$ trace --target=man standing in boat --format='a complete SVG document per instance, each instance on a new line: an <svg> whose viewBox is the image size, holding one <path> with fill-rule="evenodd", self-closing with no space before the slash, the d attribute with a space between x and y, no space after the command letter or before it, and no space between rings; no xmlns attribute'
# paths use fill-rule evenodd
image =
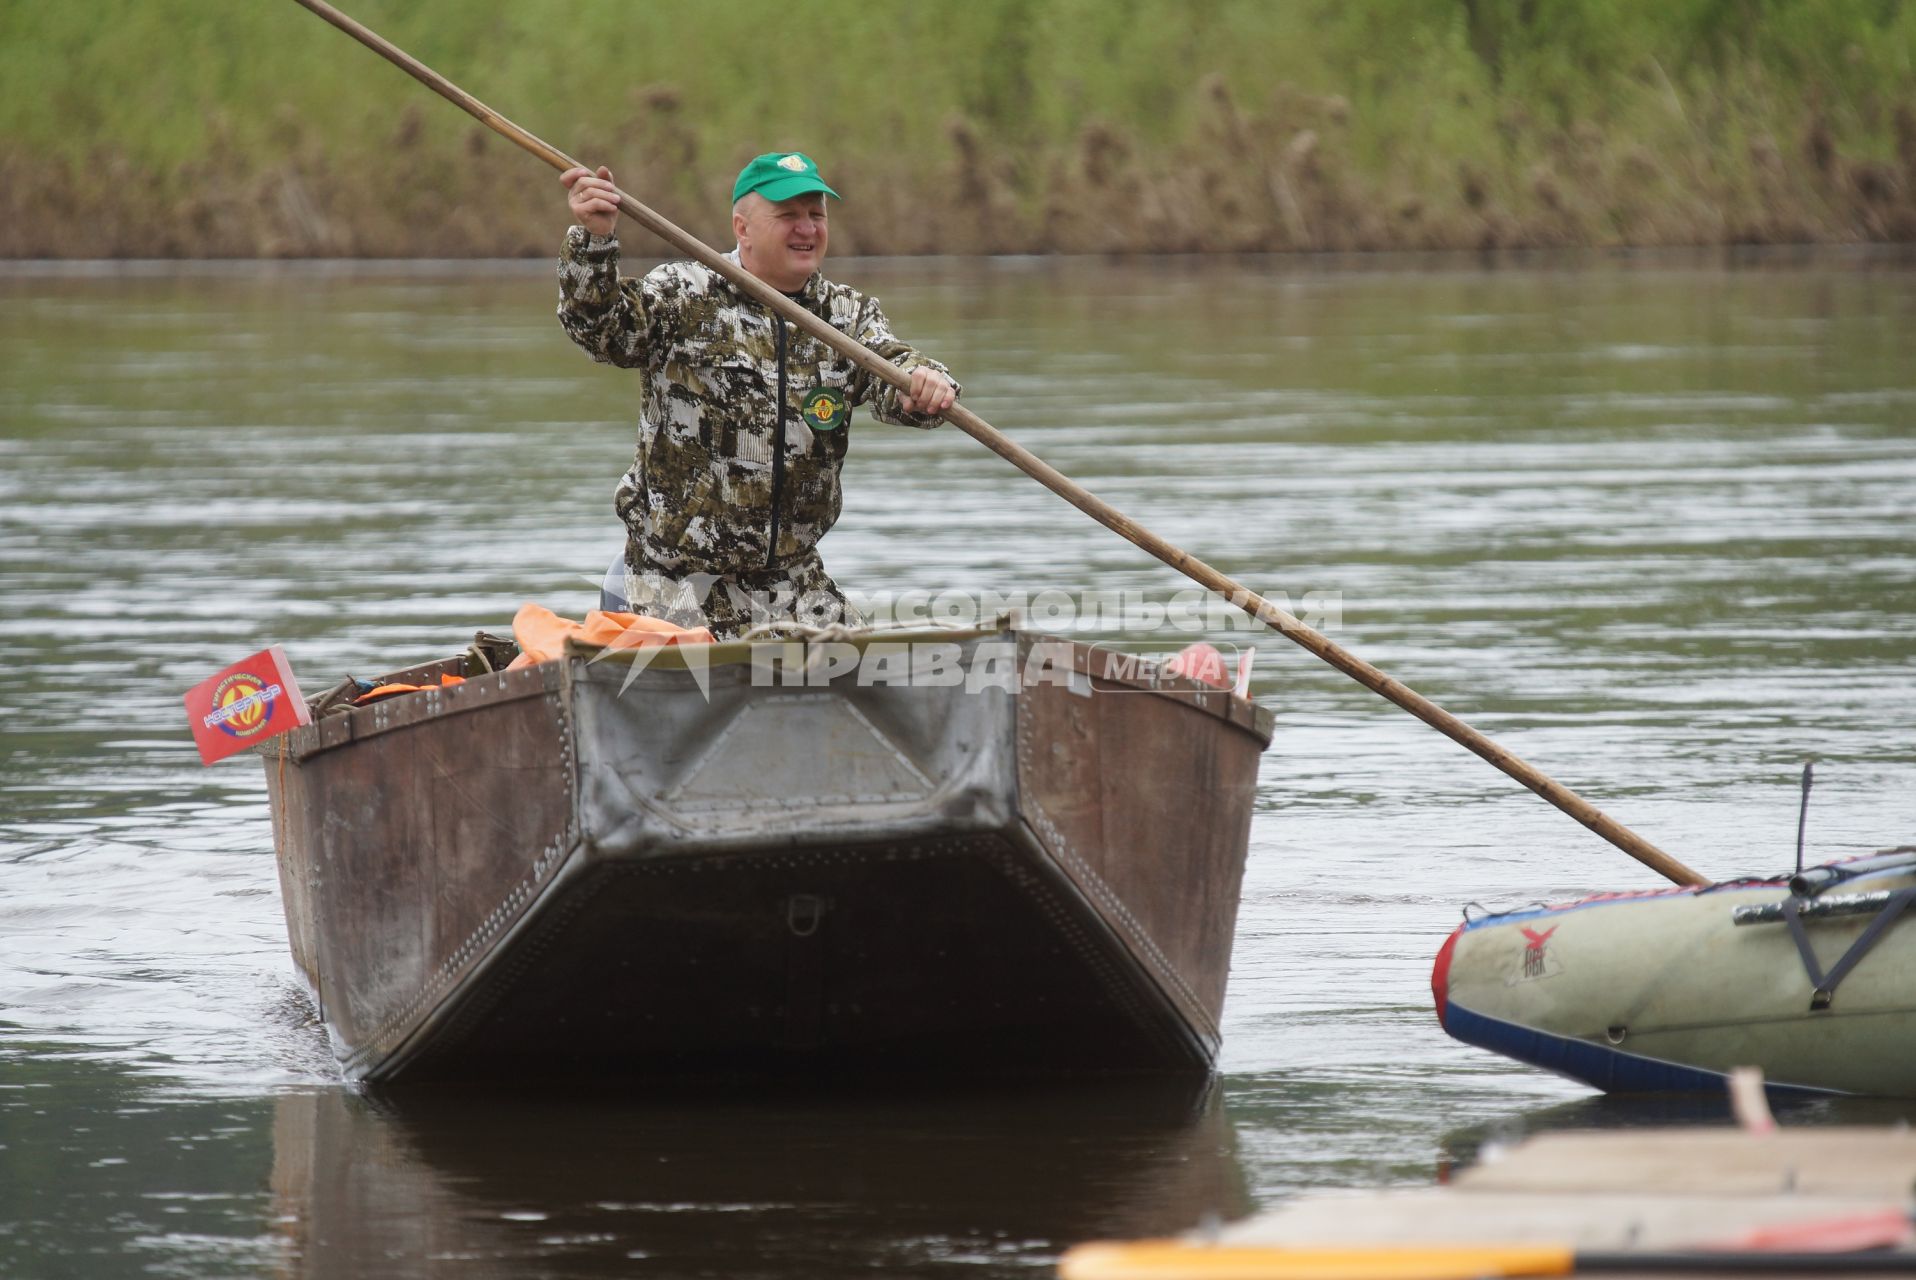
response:
<svg viewBox="0 0 1916 1280"><path fill-rule="evenodd" d="M618 275L617 196L610 170L573 168L561 175L576 224L568 230L559 266L559 319L569 337L597 361L644 372L637 457L617 488L614 506L626 527L625 597L634 612L710 628L720 639L736 637L757 623L785 617L815 624L857 620L815 548L840 515L842 471L852 407L865 404L880 422L932 428L960 391L947 369L894 336L878 302L819 274L828 244L827 198L837 199L808 156L773 152L747 163L735 182L732 221L737 247L728 257L811 312L910 373L910 391L903 393L779 318L714 271L695 262L666 262L638 279Z"/></svg>

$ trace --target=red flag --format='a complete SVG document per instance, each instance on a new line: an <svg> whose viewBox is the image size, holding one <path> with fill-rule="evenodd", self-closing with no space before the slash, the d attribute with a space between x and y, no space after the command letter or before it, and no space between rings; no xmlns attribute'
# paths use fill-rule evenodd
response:
<svg viewBox="0 0 1916 1280"><path fill-rule="evenodd" d="M203 763L208 765L286 731L311 723L310 713L281 647L277 644L227 668L185 693L184 703Z"/></svg>

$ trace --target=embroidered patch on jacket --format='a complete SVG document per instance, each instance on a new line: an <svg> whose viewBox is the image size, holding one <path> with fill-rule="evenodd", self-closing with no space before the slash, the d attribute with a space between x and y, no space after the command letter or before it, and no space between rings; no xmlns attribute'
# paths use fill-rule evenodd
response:
<svg viewBox="0 0 1916 1280"><path fill-rule="evenodd" d="M848 419L850 406L842 392L830 387L818 387L807 393L801 404L801 418L810 427L820 430L828 430L842 427Z"/></svg>

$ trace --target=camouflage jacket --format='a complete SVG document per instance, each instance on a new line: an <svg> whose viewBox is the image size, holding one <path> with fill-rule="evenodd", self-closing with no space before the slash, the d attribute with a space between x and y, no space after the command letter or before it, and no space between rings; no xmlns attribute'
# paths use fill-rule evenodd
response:
<svg viewBox="0 0 1916 1280"><path fill-rule="evenodd" d="M618 241L572 227L559 263L560 321L569 337L597 361L644 371L637 460L618 487L614 505L629 532L628 560L634 569L733 575L779 568L808 552L839 516L842 503L840 473L847 450L850 406L865 404L880 421L928 429L940 419L901 411L899 392L746 296L716 272L693 262L670 262L637 279L618 276ZM801 306L905 369L940 366L894 336L876 300L814 274L795 299ZM775 451L774 439L782 426L783 448Z"/></svg>

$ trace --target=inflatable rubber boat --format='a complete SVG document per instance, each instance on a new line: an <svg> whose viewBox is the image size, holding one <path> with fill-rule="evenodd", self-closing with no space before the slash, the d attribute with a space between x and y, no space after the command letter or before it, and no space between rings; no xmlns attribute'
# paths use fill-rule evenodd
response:
<svg viewBox="0 0 1916 1280"><path fill-rule="evenodd" d="M1431 986L1444 1030L1461 1041L1616 1092L1719 1091L1732 1067L1756 1066L1776 1089L1916 1097L1916 923L1904 923L1916 894L1916 845L1769 878L1748 878L1701 887L1612 895L1496 913L1470 911L1437 954Z"/></svg>

